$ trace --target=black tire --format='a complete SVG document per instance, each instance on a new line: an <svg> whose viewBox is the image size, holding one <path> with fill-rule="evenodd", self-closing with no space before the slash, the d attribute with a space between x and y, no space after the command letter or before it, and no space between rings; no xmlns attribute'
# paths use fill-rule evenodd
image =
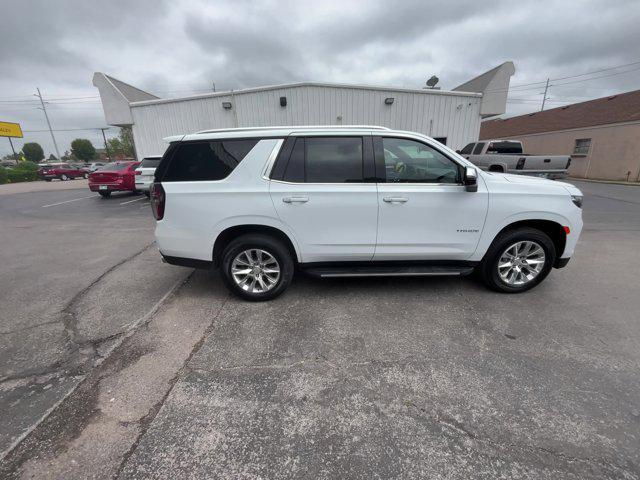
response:
<svg viewBox="0 0 640 480"><path fill-rule="evenodd" d="M45 179L46 182L50 182L53 180L49 178L50 179Z"/></svg>
<svg viewBox="0 0 640 480"><path fill-rule="evenodd" d="M69 180L69 178L66 174L62 174L64 175L61 175L60 179L63 181L65 181Z"/></svg>
<svg viewBox="0 0 640 480"><path fill-rule="evenodd" d="M107 198L111 196L111 191L100 191L98 192L103 198Z"/></svg>
<svg viewBox="0 0 640 480"><path fill-rule="evenodd" d="M290 252L286 246L278 239L268 235L260 234L246 234L238 237L230 242L224 249L221 258L220 271L222 279L226 287L233 293L241 298L251 301L264 301L273 299L282 294L290 284L293 277L294 269L294 261ZM255 293L243 290L235 281L231 273L232 261L243 251L252 248L257 248L265 251L275 258L280 268L280 275L275 285L269 290L265 292Z"/></svg>
<svg viewBox="0 0 640 480"><path fill-rule="evenodd" d="M148 198L150 198L150 191L146 190L145 192L144 190L144 195Z"/></svg>
<svg viewBox="0 0 640 480"><path fill-rule="evenodd" d="M554 244L547 234L539 230L528 227L524 227L511 230L507 230L498 235L489 248L478 268L478 274L485 285L489 288L496 291L506 293L518 293L526 291L534 287L544 280L551 270L555 261L556 255L556 250ZM498 272L498 262L504 251L514 244L521 241L532 241L541 246L545 254L545 262L541 271L530 281L522 285L511 285L502 280Z"/></svg>

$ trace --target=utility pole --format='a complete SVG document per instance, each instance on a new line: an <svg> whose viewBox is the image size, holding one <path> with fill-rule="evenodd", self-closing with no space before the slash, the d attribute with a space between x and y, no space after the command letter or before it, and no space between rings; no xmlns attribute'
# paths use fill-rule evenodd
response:
<svg viewBox="0 0 640 480"><path fill-rule="evenodd" d="M110 158L108 147L106 138L105 134L105 130L106 130L110 129L107 127L103 127L105 128L100 128L103 137L105 149L105 153L109 162L111 162L111 156Z"/></svg>
<svg viewBox="0 0 640 480"><path fill-rule="evenodd" d="M216 86L215 82L212 82L213 90L214 94L216 91Z"/></svg>
<svg viewBox="0 0 640 480"><path fill-rule="evenodd" d="M47 114L45 106L45 102L44 102L41 94L39 88L37 88L37 94L34 94L34 96L37 96L40 100L42 107L41 109L43 110L48 126L54 145L56 152L56 153L58 160L61 160L61 158L57 144L50 122L49 118Z"/></svg>
<svg viewBox="0 0 640 480"><path fill-rule="evenodd" d="M544 90L542 103L541 110L542 112L544 109L545 103L547 98L547 94L549 86L549 83L550 79L548 78L546 82L545 90Z"/></svg>

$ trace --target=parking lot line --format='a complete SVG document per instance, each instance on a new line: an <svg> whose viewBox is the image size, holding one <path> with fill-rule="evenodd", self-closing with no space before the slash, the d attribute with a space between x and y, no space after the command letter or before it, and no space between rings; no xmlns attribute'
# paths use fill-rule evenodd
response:
<svg viewBox="0 0 640 480"><path fill-rule="evenodd" d="M42 208L46 208L59 205L77 201L84 199L97 197L96 196L98 195L92 195L90 196L82 197L74 199L46 205L42 206Z"/></svg>
<svg viewBox="0 0 640 480"><path fill-rule="evenodd" d="M120 205L122 205L134 202L145 199L147 197L140 197L138 198L124 202L120 203Z"/></svg>

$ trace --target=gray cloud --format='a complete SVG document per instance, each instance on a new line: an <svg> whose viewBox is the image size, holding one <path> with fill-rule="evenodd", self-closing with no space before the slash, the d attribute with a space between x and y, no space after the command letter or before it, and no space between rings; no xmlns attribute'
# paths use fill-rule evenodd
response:
<svg viewBox="0 0 640 480"><path fill-rule="evenodd" d="M0 120L19 121L25 130L43 130L47 126L31 95L39 85L48 98L97 96L90 79L94 70L102 71L161 96L178 96L210 90L214 81L218 90L308 80L420 87L431 74L439 75L443 88L451 88L504 61L514 60L517 72L511 83L517 85L557 78L639 60L640 30L640 3L636 0L603 3L599 0L493 1L335 0L320 2L249 0L113 1L64 0L55 2L44 1L14 2L4 8L0 31L2 74L0 78ZM640 70L575 84L579 78L552 82L550 107L640 88ZM105 121L97 97L63 101L53 100L49 107L55 129L100 127ZM513 88L507 114L517 114L539 109L541 85ZM86 137L99 144L99 131L57 132L63 151L74 137ZM31 132L25 139L41 142L48 154L53 148L47 132ZM8 143L0 139L0 154L8 153Z"/></svg>

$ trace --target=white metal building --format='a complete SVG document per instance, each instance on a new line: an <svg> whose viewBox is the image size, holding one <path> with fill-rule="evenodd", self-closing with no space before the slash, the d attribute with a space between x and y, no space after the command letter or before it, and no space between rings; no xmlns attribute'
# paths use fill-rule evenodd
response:
<svg viewBox="0 0 640 480"><path fill-rule="evenodd" d="M512 62L507 62L450 91L427 89L412 89L308 82L255 88L168 99L163 99L99 72L94 73L93 83L99 90L107 123L116 126L132 126L138 157L162 154L167 146L162 139L167 136L191 133L207 129L243 127L308 125L379 125L397 129L415 131L439 139L455 150L478 139L481 119L487 117L504 113L509 82L515 70Z"/></svg>

